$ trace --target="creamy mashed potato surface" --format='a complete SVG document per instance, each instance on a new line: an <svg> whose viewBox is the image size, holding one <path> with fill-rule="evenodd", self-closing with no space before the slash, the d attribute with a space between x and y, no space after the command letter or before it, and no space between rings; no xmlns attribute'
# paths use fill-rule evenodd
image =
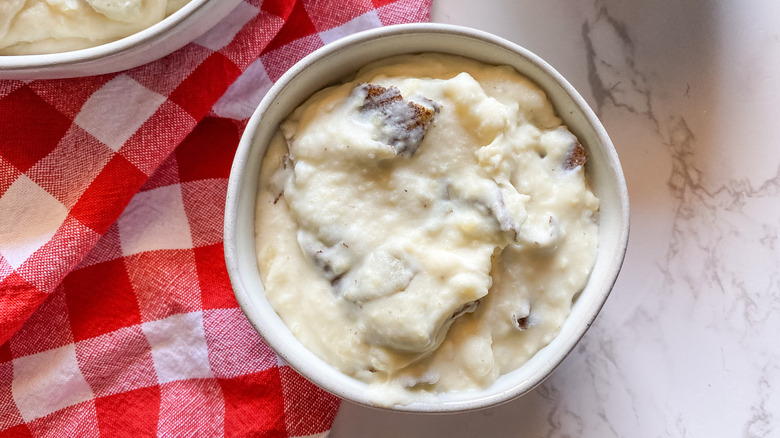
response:
<svg viewBox="0 0 780 438"><path fill-rule="evenodd" d="M510 67L487 65L440 53L395 57L367 66L350 82L320 91L303 104L284 122L264 158L257 209L257 257L268 300L296 337L317 355L345 373L368 383L374 400L380 404L406 403L438 393L487 387L501 375L518 368L556 336L569 313L574 297L584 288L596 258L599 201L589 189L584 173L585 151L560 120L542 91Z"/></svg>
<svg viewBox="0 0 780 438"><path fill-rule="evenodd" d="M190 0L0 0L0 55L13 55L55 53L81 49L107 43L134 34L155 24L182 7Z"/></svg>

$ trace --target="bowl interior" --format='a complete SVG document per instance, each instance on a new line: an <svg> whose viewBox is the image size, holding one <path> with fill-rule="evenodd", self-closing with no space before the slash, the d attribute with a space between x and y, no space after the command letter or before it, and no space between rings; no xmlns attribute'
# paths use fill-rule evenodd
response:
<svg viewBox="0 0 780 438"><path fill-rule="evenodd" d="M369 62L390 56L407 53L438 52L465 56L490 64L510 65L533 81L546 92L560 116L588 150L587 177L593 191L601 199L599 246L597 260L586 288L576 299L570 315L556 339L520 368L503 376L490 387L478 391L442 394L434 402L424 401L393 408L399 410L421 412L453 412L485 407L510 400L533 389L565 358L590 325L607 298L621 266L628 238L628 201L625 183L615 150L603 127L578 93L552 68L530 52L492 35L455 26L434 24L414 24L388 27L351 36L320 49L294 66L272 88L250 121L236 155L229 182L225 229L225 249L228 269L238 301L250 321L269 344L290 365L319 386L339 396L361 404L370 405L365 384L345 375L328 365L306 349L289 331L267 302L257 268L254 241L254 213L261 160L271 137L282 120L295 108L316 91L344 79Z"/></svg>

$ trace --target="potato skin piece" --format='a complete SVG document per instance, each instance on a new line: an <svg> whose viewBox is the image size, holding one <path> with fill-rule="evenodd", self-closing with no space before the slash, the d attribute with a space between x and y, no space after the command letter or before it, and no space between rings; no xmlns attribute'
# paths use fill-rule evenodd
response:
<svg viewBox="0 0 780 438"><path fill-rule="evenodd" d="M436 103L427 99L421 104L408 100L404 100L399 89L393 86L387 88L376 84L364 83L356 87L358 91L366 93L361 109L362 112L376 112L380 114L383 124L392 127L393 134L387 139L387 143L394 147L396 154L407 158L412 157L419 147L433 120L435 114L439 112L440 106Z"/></svg>
<svg viewBox="0 0 780 438"><path fill-rule="evenodd" d="M586 151L579 141L575 141L572 148L564 160L564 168L568 170L574 169L585 164L587 160L587 153Z"/></svg>

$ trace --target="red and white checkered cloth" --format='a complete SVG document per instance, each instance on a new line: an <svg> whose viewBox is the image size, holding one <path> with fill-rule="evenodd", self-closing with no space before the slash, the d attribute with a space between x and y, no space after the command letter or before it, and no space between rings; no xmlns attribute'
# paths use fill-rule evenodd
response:
<svg viewBox="0 0 780 438"><path fill-rule="evenodd" d="M229 168L244 125L266 90L292 64L316 48L354 31L390 24L428 20L431 0L246 0L222 22L198 40L164 59L122 73L77 79L36 81L0 81L0 436L68 437L111 436L326 436L340 403L286 367L255 333L238 308L226 272L222 248L223 211Z"/></svg>

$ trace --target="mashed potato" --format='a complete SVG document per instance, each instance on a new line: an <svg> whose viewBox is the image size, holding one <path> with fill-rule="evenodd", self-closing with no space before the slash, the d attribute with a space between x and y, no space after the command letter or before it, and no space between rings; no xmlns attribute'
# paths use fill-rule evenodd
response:
<svg viewBox="0 0 780 438"><path fill-rule="evenodd" d="M583 170L587 154L575 136L566 129L541 90L508 66L491 66L448 55L426 54L387 59L363 68L353 81L320 91L299 107L282 125L264 158L257 209L257 257L268 300L296 337L322 359L347 374L368 383L377 404L405 403L434 393L487 387L501 375L521 366L558 334L578 293L584 288L596 258L599 202L588 187Z"/></svg>
<svg viewBox="0 0 780 438"><path fill-rule="evenodd" d="M138 32L155 24L182 7L190 0L1 0L0 5L0 55L42 54L76 50L111 42Z"/></svg>

